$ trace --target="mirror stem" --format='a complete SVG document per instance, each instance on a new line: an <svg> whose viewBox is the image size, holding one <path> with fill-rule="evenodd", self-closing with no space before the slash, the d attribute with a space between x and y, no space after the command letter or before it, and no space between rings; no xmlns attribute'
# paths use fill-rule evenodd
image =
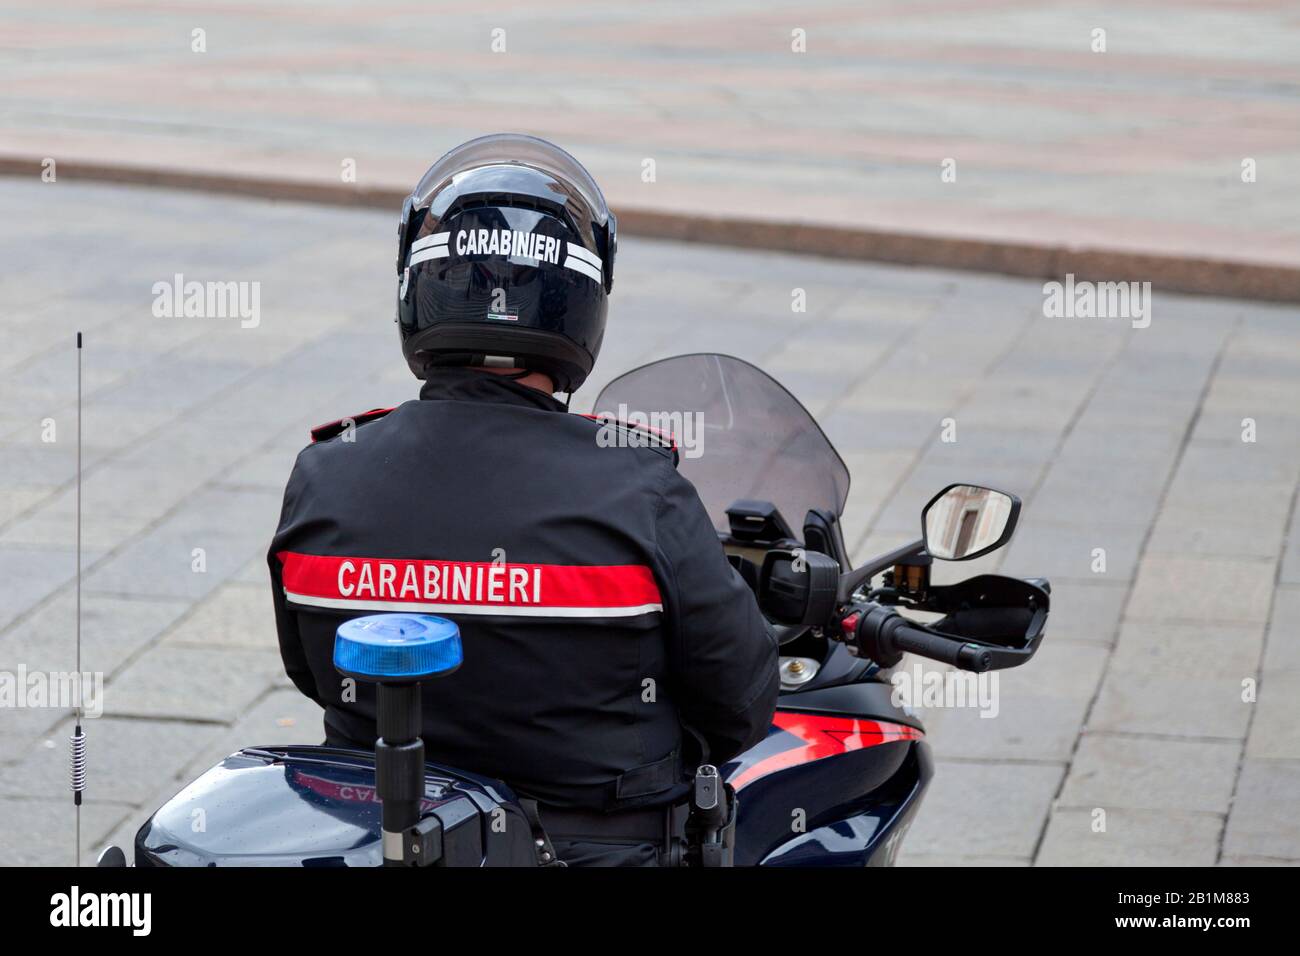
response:
<svg viewBox="0 0 1300 956"><path fill-rule="evenodd" d="M906 559L925 553L925 544L923 538L879 557L862 567L847 572L840 577L837 599L842 603L848 601L856 590L877 574Z"/></svg>

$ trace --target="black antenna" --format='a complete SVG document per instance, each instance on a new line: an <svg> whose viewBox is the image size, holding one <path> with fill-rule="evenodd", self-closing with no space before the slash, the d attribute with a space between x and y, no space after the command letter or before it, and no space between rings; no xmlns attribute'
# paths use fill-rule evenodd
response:
<svg viewBox="0 0 1300 956"><path fill-rule="evenodd" d="M74 732L70 739L70 787L73 792L76 811L76 853L75 866L81 866L81 814L82 796L86 781L86 740L81 725L83 713L83 696L84 692L81 663L81 573L82 567L81 544L82 452L82 333L78 332L76 337L77 355L77 469L76 492L76 638L76 716Z"/></svg>

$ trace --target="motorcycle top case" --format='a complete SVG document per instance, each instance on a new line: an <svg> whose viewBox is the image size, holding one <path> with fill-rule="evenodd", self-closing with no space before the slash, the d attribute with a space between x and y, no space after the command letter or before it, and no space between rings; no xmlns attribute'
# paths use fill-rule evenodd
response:
<svg viewBox="0 0 1300 956"><path fill-rule="evenodd" d="M375 792L374 753L327 747L284 746L247 748L229 756L174 796L143 825L135 837L136 866L382 866L381 805ZM421 814L437 816L442 826L442 866L536 866L532 831L511 790L501 782L428 763Z"/></svg>

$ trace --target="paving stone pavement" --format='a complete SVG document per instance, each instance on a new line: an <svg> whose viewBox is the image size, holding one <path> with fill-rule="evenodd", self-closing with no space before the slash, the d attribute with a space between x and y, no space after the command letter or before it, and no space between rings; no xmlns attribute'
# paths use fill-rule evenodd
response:
<svg viewBox="0 0 1300 956"><path fill-rule="evenodd" d="M1158 0L1082 4L1068 0L826 0L797 4L728 0L614 4L485 0L434 11L418 0L316 0L307 14L298 4L143 4L106 0L64 0L56 6L2 0L5 40L0 43L0 154L338 183L347 161L359 188L411 187L436 154L472 136L504 129L538 133L564 144L588 164L616 207L1045 245L1300 266L1300 126L1295 121L1300 75L1300 23L1286 2L1235 4Z"/></svg>
<svg viewBox="0 0 1300 956"><path fill-rule="evenodd" d="M596 377L574 401L583 411L606 380L649 359L710 348L760 363L806 402L850 464L854 479L844 523L859 559L913 537L923 501L951 480L989 480L1025 497L1021 528L1009 550L966 566L937 566L947 580L988 569L1052 577L1054 608L1044 649L1026 668L999 673L996 717L973 708L925 710L938 767L932 790L904 848L904 864L1300 863L1300 534L1294 514L1300 467L1300 309L1236 301L1157 294L1149 329L1120 321L1044 318L1038 282L628 239L621 253L609 332ZM92 779L83 821L87 860L108 839L128 844L135 826L184 782L241 744L320 739L319 711L281 676L262 556L277 517L281 484L312 423L415 396L391 323L393 216L143 189L3 181L0 191L11 224L0 242L0 671L70 669L74 643L75 329L85 330L85 666L106 674L105 716L89 723ZM68 713L54 709L0 709L0 863L68 862L72 855L71 804L64 789ZM152 285L175 277L261 282L260 324L242 329L238 319L155 318ZM807 312L791 312L794 288L806 290ZM943 441L944 419L956 425L956 442Z"/></svg>

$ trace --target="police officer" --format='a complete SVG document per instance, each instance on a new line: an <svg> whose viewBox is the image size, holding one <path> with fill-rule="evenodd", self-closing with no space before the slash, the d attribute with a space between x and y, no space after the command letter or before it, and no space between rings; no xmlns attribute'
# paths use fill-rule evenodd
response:
<svg viewBox="0 0 1300 956"><path fill-rule="evenodd" d="M751 592L729 564L694 488L675 471L675 450L668 439L598 443L599 422L569 413L553 393L572 394L589 374L601 348L616 251L615 219L589 173L569 154L538 138L503 133L466 142L433 165L404 204L399 230L397 321L408 366L424 382L419 399L315 429L288 481L280 524L268 555L283 662L296 687L324 707L327 743L371 749L375 742L374 694L341 678L332 666L333 637L340 621L362 614L404 610L448 616L460 625L466 660L457 673L432 685L424 695L423 732L429 759L504 780L537 804L541 824L566 863L653 865L666 859L665 821L685 797L696 764L720 764L763 739L769 727L778 689L777 647Z"/></svg>

